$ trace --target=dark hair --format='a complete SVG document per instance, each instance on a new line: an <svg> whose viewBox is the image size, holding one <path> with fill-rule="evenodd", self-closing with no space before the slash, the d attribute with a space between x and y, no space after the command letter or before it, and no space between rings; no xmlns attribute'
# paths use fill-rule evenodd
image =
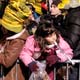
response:
<svg viewBox="0 0 80 80"><path fill-rule="evenodd" d="M42 22L46 20L48 20L52 23L51 21L53 20L51 14L45 14L40 17L40 21L42 21Z"/></svg>
<svg viewBox="0 0 80 80"><path fill-rule="evenodd" d="M51 3L51 7L53 5L59 6L57 5L63 1L60 0L53 0L52 5ZM60 9L62 13L67 12L67 9L63 8L64 9Z"/></svg>
<svg viewBox="0 0 80 80"><path fill-rule="evenodd" d="M28 4L30 3L26 4L32 11L35 11L35 9L32 4Z"/></svg>
<svg viewBox="0 0 80 80"><path fill-rule="evenodd" d="M57 6L59 6L57 5L63 1L60 0L53 0L52 4L51 5L53 4Z"/></svg>
<svg viewBox="0 0 80 80"><path fill-rule="evenodd" d="M38 43L41 48L41 50L44 50L45 48L45 44L49 44L48 43L44 38L50 35L54 32L56 33L57 37L57 43L59 40L58 39L59 35L58 32L53 25L49 20L44 20L46 21L40 21L40 22L35 33L35 39L36 39Z"/></svg>
<svg viewBox="0 0 80 80"><path fill-rule="evenodd" d="M31 20L30 22L26 27L26 28L28 31L30 35L34 34L32 30L32 28L37 28L37 24L38 26L37 22Z"/></svg>

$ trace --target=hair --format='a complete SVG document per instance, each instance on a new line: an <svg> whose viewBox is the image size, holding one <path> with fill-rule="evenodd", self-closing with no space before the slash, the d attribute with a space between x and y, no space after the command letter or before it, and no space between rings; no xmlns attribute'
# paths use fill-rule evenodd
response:
<svg viewBox="0 0 80 80"><path fill-rule="evenodd" d="M52 19L53 21L51 14L45 14L40 17L40 21L42 21L49 20L52 24Z"/></svg>
<svg viewBox="0 0 80 80"><path fill-rule="evenodd" d="M58 5L58 4L62 2L61 0L53 0L52 4L56 5L57 7Z"/></svg>
<svg viewBox="0 0 80 80"><path fill-rule="evenodd" d="M50 35L54 32L56 33L57 37L57 42L59 42L59 38L58 40L59 36L59 33L58 32L53 25L49 20L44 20L46 21L40 21L40 22L35 33L35 38L37 41L42 51L44 51L45 47L46 44L50 44L45 40L45 36L46 37Z"/></svg>
<svg viewBox="0 0 80 80"><path fill-rule="evenodd" d="M32 4L28 4L30 3L26 4L30 9L30 10L35 11L35 9Z"/></svg>
<svg viewBox="0 0 80 80"><path fill-rule="evenodd" d="M61 0L54 0L51 5L51 6L54 5L58 6L58 4L59 4L63 1ZM65 9L60 9L62 13L66 12L68 10L64 8Z"/></svg>
<svg viewBox="0 0 80 80"><path fill-rule="evenodd" d="M32 30L32 28L37 28L37 24L38 26L37 22L31 20L29 24L26 26L26 31L27 29L30 35L34 34Z"/></svg>

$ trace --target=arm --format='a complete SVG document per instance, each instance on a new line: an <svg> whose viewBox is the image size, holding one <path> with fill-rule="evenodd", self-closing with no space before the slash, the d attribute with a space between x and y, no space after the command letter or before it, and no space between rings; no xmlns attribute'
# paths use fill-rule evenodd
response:
<svg viewBox="0 0 80 80"><path fill-rule="evenodd" d="M28 37L24 46L21 52L19 57L26 66L28 66L28 64L34 61L35 61L33 57L32 56L34 53L34 39L32 37Z"/></svg>
<svg viewBox="0 0 80 80"><path fill-rule="evenodd" d="M24 43L24 41L23 40L15 39L16 40L8 41L7 42L3 53L0 53L0 64L5 65L3 66L8 67L12 66L12 65L17 59L18 58L21 51L22 47Z"/></svg>
<svg viewBox="0 0 80 80"><path fill-rule="evenodd" d="M73 15L75 16L71 15L70 16L68 20L67 27L66 25L67 28L65 36L66 36L65 39L70 45L74 52L74 58L79 58L80 53L79 55L80 51L80 45L79 47L80 43L80 19L79 15Z"/></svg>
<svg viewBox="0 0 80 80"><path fill-rule="evenodd" d="M71 15L73 16L69 15L72 17L68 17L70 18L66 21L68 21L66 28L67 26L67 30L65 36L66 36L65 39L70 45L74 50L75 50L79 42L80 38L80 24L79 20L80 22L80 17L79 16L75 16Z"/></svg>
<svg viewBox="0 0 80 80"><path fill-rule="evenodd" d="M56 50L56 53L59 58L60 58L60 62L64 62L70 59L72 59L73 55L72 49L70 48L69 44L65 41L64 40L60 35L60 40L59 44L60 48L59 50Z"/></svg>

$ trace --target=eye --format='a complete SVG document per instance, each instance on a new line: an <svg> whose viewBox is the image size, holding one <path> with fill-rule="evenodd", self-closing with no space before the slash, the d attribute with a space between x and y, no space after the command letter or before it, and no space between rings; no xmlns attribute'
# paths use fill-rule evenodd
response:
<svg viewBox="0 0 80 80"><path fill-rule="evenodd" d="M52 5L51 8L56 8L56 5Z"/></svg>
<svg viewBox="0 0 80 80"><path fill-rule="evenodd" d="M52 33L55 35L56 35L56 32Z"/></svg>

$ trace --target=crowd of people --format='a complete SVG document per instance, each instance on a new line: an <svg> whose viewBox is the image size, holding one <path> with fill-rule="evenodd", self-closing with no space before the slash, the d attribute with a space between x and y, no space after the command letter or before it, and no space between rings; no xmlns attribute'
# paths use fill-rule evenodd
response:
<svg viewBox="0 0 80 80"><path fill-rule="evenodd" d="M1 72L0 78L3 78L3 80L29 80L31 73L36 72L43 67L41 66L45 61L46 66L45 70L49 78L47 79L50 80L54 80L54 67L58 68L57 69L58 74L56 78L56 80L65 80L63 75L62 77L61 75L62 73L58 71L65 65L60 64L60 62L62 63L67 61L71 61L69 75L69 80L78 80L79 76L78 75L78 69L79 69L77 64L73 66L73 61L72 63L71 59L79 59L80 57L80 33L79 29L80 25L80 21L79 23L80 17L79 18L80 12L80 1L78 0L51 0L51 3L49 4L50 1L44 0L7 0L6 4L5 5L5 9L4 7L2 8L1 6L2 13L0 16L0 66L2 74ZM2 1L1 0L0 5Z"/></svg>

